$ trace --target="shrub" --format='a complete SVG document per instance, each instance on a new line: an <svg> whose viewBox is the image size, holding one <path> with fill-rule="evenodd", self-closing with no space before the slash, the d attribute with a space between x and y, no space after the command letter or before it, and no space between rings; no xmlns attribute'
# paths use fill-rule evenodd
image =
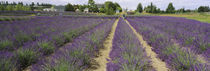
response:
<svg viewBox="0 0 210 71"><path fill-rule="evenodd" d="M65 42L71 42L73 39L74 38L77 36L78 36L78 32L75 30L72 31L63 33L64 39L65 37Z"/></svg>
<svg viewBox="0 0 210 71"><path fill-rule="evenodd" d="M55 45L59 47L65 44L65 42L64 38L62 38L58 36L54 36L53 39L55 41Z"/></svg>
<svg viewBox="0 0 210 71"><path fill-rule="evenodd" d="M185 45L190 45L194 43L192 42L196 39L194 37L190 37L186 39L185 40Z"/></svg>
<svg viewBox="0 0 210 71"><path fill-rule="evenodd" d="M41 48L41 51L45 54L43 55L48 55L52 53L53 53L55 48L53 44L48 42L41 42L43 43L38 43L39 48Z"/></svg>
<svg viewBox="0 0 210 71"><path fill-rule="evenodd" d="M17 71L14 65L16 64L14 63L13 63L11 59L8 59L0 58L0 71Z"/></svg>
<svg viewBox="0 0 210 71"><path fill-rule="evenodd" d="M89 54L84 53L84 49L79 50L81 49L77 49L71 52L70 53L70 54L73 58L78 59L84 62L82 62L83 64L84 65L90 65L90 56L87 55Z"/></svg>
<svg viewBox="0 0 210 71"><path fill-rule="evenodd" d="M51 65L53 64L48 65L44 65L46 66L42 69L45 71L80 71L80 67L76 67L74 63L75 62L70 62L71 60L70 61L65 59L61 59L63 58L59 59L56 65Z"/></svg>
<svg viewBox="0 0 210 71"><path fill-rule="evenodd" d="M13 46L13 42L8 40L3 40L5 41L0 41L0 50L5 49L7 47L12 47Z"/></svg>
<svg viewBox="0 0 210 71"><path fill-rule="evenodd" d="M15 38L18 44L23 45L23 43L24 43L28 41L33 39L32 38L30 35L24 34L18 34L20 35L16 35Z"/></svg>
<svg viewBox="0 0 210 71"><path fill-rule="evenodd" d="M21 70L34 63L35 63L35 62L38 58L38 56L37 58L38 54L32 50L28 49L22 50L24 49L21 49L17 51L17 56L16 54L20 67Z"/></svg>

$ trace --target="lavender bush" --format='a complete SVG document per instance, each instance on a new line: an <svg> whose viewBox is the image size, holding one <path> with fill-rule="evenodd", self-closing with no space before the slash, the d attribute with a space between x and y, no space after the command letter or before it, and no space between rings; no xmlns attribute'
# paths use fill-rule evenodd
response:
<svg viewBox="0 0 210 71"><path fill-rule="evenodd" d="M141 23L149 25L155 29L163 32L168 35L169 38L175 40L175 42L186 48L190 47L191 50L196 51L196 54L201 54L206 57L209 57L209 52L210 42L210 38L208 37L210 33L210 25L206 23L202 23L194 20L188 20L183 18L169 17L160 17L156 16L152 17L137 17L132 19L138 21L138 23Z"/></svg>
<svg viewBox="0 0 210 71"><path fill-rule="evenodd" d="M128 20L131 24L139 33L143 35L144 38L148 43L150 45L154 48L153 50L158 54L159 54L158 56L169 65L172 70L183 71L196 71L194 70L203 71L209 71L208 66L206 66L206 63L201 63L201 62L197 60L197 58L196 54L198 54L198 51L193 50L193 47L190 51L188 48L182 48L182 44L181 46L176 44L176 41L182 40L177 38L174 38L176 34L177 31L176 30L184 30L181 32L183 32L187 29L183 27L180 29L176 29L179 28L177 25L182 26L184 26L188 24L177 24L172 22L175 22L171 20L174 19L182 21L183 19L184 18L173 18L171 19L169 16L169 18L159 17L135 17L131 18L127 18ZM204 28L207 27L204 23L202 23L198 25L203 25L204 29L202 30L200 29L199 31L203 31L208 30ZM208 32L199 32L205 36L206 36ZM174 23L174 27L172 32L172 29L171 29L173 26L169 26ZM184 19L184 21L189 21L191 20L186 20ZM160 28L159 26L164 26L164 28L162 27ZM196 25L195 27L190 27L196 29ZM190 32L187 33L191 36ZM157 18L156 19L152 20L153 18ZM175 34L171 35L172 33L176 33ZM160 30L162 29L166 29L164 30ZM182 34L177 34L180 35ZM167 25L166 23L167 21ZM171 27L169 28L167 27ZM197 31L199 30L195 30ZM203 52L205 52L204 50ZM170 30L167 30L168 29Z"/></svg>
<svg viewBox="0 0 210 71"><path fill-rule="evenodd" d="M116 30L114 38L112 50L110 54L111 60L108 64L107 70L110 71L145 71L152 70L152 66L151 68L150 63L149 57L147 57L144 49L141 45L139 41L136 36L135 36L133 32L122 18L120 18L119 23Z"/></svg>
<svg viewBox="0 0 210 71"><path fill-rule="evenodd" d="M36 25L32 24L30 25L34 25L34 27L38 28L39 31L35 30L32 26L31 30L29 27L30 24L25 24L21 26L16 24L14 27L18 27L20 28L14 31L20 30L18 31L28 31L24 33L19 33L17 32L13 33L9 31L8 30L9 34L1 34L1 39L7 39L5 42L1 42L2 45L0 46L5 46L7 47L2 47L3 49L4 50L0 51L2 53L1 58L2 56L2 60L8 60L6 61L1 61L1 64L5 64L5 62L13 62L14 69L21 70L25 69L28 66L40 60L47 55L48 55L54 52L54 50L55 50L67 43L71 42L72 40L78 36L79 36L93 28L99 24L102 23L110 21L111 18L104 19L103 16L101 19L100 17L94 18L89 18L71 17L55 17L55 19L51 22L49 22L45 24L41 23ZM28 56L27 53L34 53L29 56L37 56L33 58L29 57L24 58L20 58L19 55L14 55L19 53L19 51L28 51L28 52L23 54L23 56ZM17 39L16 39L10 43L12 43L14 43L14 44L11 49L12 50L16 49L16 50L11 52L11 51L7 49L9 45L10 44L7 40L11 40L15 39L12 37L18 37L19 44L17 41ZM34 37L28 35L34 34L35 32L36 36L38 33L38 36ZM7 53L12 54L14 54L12 56L8 57ZM24 25L28 27L26 28L29 30L25 30ZM6 31L5 29L11 29L6 27L7 28L3 28L3 30ZM13 26L14 25L7 24L7 25L11 26ZM46 19L49 19L48 22L50 17L46 17ZM20 34L22 36L16 36ZM6 24L0 24L1 25L6 25ZM23 61L18 61L21 60L24 59ZM14 59L15 60L10 60L10 59ZM60 21L56 20L56 19L60 19L58 20ZM17 21L17 22L21 22L21 21ZM9 37L5 36L8 35ZM27 22L25 21L23 21L23 22ZM46 27L48 26L49 28ZM40 31L43 30L45 31ZM76 32L71 32L74 31ZM63 34L66 33L68 34ZM28 60L30 61L25 61ZM10 35L11 33L11 37Z"/></svg>
<svg viewBox="0 0 210 71"><path fill-rule="evenodd" d="M59 70L57 71L64 70L72 70L79 71L88 68L90 65L90 59L96 55L94 55L101 47L102 49L101 43L103 43L103 41L108 35L115 20L115 18L113 18L108 21L104 23L100 24L95 28L92 30L88 32L87 32L74 40L75 41L70 44L63 46L61 49L54 53L54 55L50 56L49 59L44 59L40 61L36 64L32 65L31 70L35 71L46 70Z"/></svg>

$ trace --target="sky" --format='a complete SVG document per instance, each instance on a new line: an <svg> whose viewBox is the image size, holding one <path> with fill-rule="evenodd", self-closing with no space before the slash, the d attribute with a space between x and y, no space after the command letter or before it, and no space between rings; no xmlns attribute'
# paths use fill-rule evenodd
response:
<svg viewBox="0 0 210 71"><path fill-rule="evenodd" d="M172 2L175 8L178 9L182 8L189 9L195 9L199 7L200 6L210 6L210 0L95 0L96 3L104 3L106 1L110 1L119 3L121 6L121 7L125 9L126 7L129 10L135 10L138 4L138 3L142 3L143 7L147 6L148 5L152 2L155 5L162 10L165 10L170 2ZM66 5L67 3L76 4L87 4L88 2L88 0L4 0L2 1L17 2L21 2L31 4L29 3L33 2L37 3L35 2L44 3L48 3L56 5Z"/></svg>

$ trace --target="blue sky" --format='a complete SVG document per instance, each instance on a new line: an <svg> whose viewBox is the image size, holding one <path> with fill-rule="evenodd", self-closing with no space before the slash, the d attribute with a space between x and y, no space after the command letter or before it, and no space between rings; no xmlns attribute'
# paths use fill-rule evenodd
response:
<svg viewBox="0 0 210 71"><path fill-rule="evenodd" d="M168 3L172 2L176 9L182 8L189 9L195 9L199 7L200 6L210 6L210 0L95 0L97 4L98 3L104 3L106 1L110 1L117 2L124 8L128 8L130 10L135 10L139 2L141 2L144 7L148 5L152 2L159 8L162 10L165 10L168 4ZM68 3L77 4L87 4L88 0L3 0L5 1L14 2L12 1L16 2L21 1L25 3L37 2L44 3L48 3L58 5L64 5Z"/></svg>

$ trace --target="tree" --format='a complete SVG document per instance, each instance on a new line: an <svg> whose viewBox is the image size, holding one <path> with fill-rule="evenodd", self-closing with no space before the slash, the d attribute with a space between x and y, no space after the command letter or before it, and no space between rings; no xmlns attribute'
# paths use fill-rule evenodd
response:
<svg viewBox="0 0 210 71"><path fill-rule="evenodd" d="M74 11L77 9L79 9L79 5L73 5L74 9Z"/></svg>
<svg viewBox="0 0 210 71"><path fill-rule="evenodd" d="M9 11L14 11L14 7L11 5L7 5L6 10Z"/></svg>
<svg viewBox="0 0 210 71"><path fill-rule="evenodd" d="M0 6L0 11L4 11L5 9L4 5L2 3Z"/></svg>
<svg viewBox="0 0 210 71"><path fill-rule="evenodd" d="M98 5L93 5L92 10L92 12L99 12L99 10L97 6Z"/></svg>
<svg viewBox="0 0 210 71"><path fill-rule="evenodd" d="M95 2L94 0L88 0L88 5L92 5L96 3Z"/></svg>
<svg viewBox="0 0 210 71"><path fill-rule="evenodd" d="M142 4L140 2L137 7L137 10L136 11L140 13L143 12Z"/></svg>
<svg viewBox="0 0 210 71"><path fill-rule="evenodd" d="M39 3L37 1L37 6L39 6Z"/></svg>
<svg viewBox="0 0 210 71"><path fill-rule="evenodd" d="M84 9L88 7L87 5L80 5L79 8L80 11L84 11Z"/></svg>
<svg viewBox="0 0 210 71"><path fill-rule="evenodd" d="M103 5L99 10L100 13L105 13L105 9Z"/></svg>
<svg viewBox="0 0 210 71"><path fill-rule="evenodd" d="M74 11L74 8L72 4L68 3L65 7L65 11Z"/></svg>
<svg viewBox="0 0 210 71"><path fill-rule="evenodd" d="M20 11L23 10L23 6L21 4L17 4L15 9L16 11Z"/></svg>
<svg viewBox="0 0 210 71"><path fill-rule="evenodd" d="M167 10L166 8L166 13L175 13L175 9L172 3L169 3Z"/></svg>
<svg viewBox="0 0 210 71"><path fill-rule="evenodd" d="M122 8L121 7L118 3L114 3L115 5L115 11L118 10L121 12L122 12Z"/></svg>
<svg viewBox="0 0 210 71"><path fill-rule="evenodd" d="M94 0L88 0L88 7L90 12L99 12L97 5L96 5Z"/></svg>
<svg viewBox="0 0 210 71"><path fill-rule="evenodd" d="M23 6L23 2L18 2L18 4Z"/></svg>
<svg viewBox="0 0 210 71"><path fill-rule="evenodd" d="M209 12L210 10L210 8L207 6L201 6L198 8L198 12Z"/></svg>
<svg viewBox="0 0 210 71"><path fill-rule="evenodd" d="M186 8L182 8L177 10L178 13L182 13L186 12L185 9Z"/></svg>
<svg viewBox="0 0 210 71"><path fill-rule="evenodd" d="M30 6L34 7L33 6L35 5L33 1Z"/></svg>
<svg viewBox="0 0 210 71"><path fill-rule="evenodd" d="M106 1L105 4L105 12L107 15L111 15L115 14L116 7L114 3L110 1Z"/></svg>
<svg viewBox="0 0 210 71"><path fill-rule="evenodd" d="M148 13L157 13L157 7L155 5L154 6L152 2L150 5L144 8L144 10Z"/></svg>
<svg viewBox="0 0 210 71"><path fill-rule="evenodd" d="M30 5L31 9L34 10L35 9L34 5L35 5L33 1Z"/></svg>

